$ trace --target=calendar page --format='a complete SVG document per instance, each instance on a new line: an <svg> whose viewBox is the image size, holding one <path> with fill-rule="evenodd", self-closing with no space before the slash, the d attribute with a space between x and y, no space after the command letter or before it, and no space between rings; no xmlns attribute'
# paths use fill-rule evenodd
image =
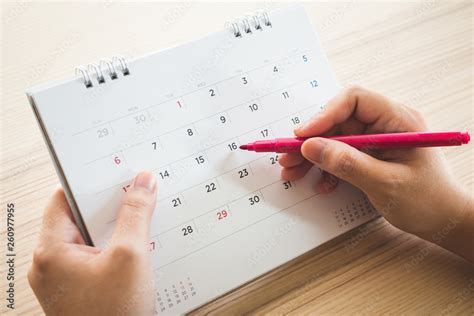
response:
<svg viewBox="0 0 474 316"><path fill-rule="evenodd" d="M297 5L245 18L230 24L225 29L194 42L131 60L126 65L121 58L114 63L104 63L98 72L31 89L28 94L83 234L96 246L105 246L114 228L116 213L122 196L137 173L142 170L152 170L159 181L157 203L151 225L150 249L156 276L157 314L177 314L187 312L248 281L371 219L377 215L365 196L347 184L341 182L332 194L318 195L314 189L321 173L316 167L302 180L294 182L281 180L277 154L264 154L238 150L241 144L260 139L291 136L294 128L322 109L326 101L337 93L339 88L317 37L302 6Z"/></svg>

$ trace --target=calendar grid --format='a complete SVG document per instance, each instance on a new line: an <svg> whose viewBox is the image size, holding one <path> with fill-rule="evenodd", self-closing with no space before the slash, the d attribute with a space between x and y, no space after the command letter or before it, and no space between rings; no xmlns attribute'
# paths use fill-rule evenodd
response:
<svg viewBox="0 0 474 316"><path fill-rule="evenodd" d="M286 117L294 115L312 108L318 106L317 104L313 104L310 106L306 107L294 112L287 114L283 116L278 119L250 130L245 131L244 134L255 131L259 130L263 127L279 122L285 119ZM236 138L234 137L227 139L212 146L204 150L204 152L228 142ZM163 200L184 191L186 191L196 186L208 181L212 179L212 178L204 181L193 186L184 189L179 192L170 195L158 201ZM189 155L187 155L179 160L173 161L176 163L190 158L195 156L202 151L196 151ZM240 168L246 164L233 168L228 170L216 176L217 177L224 175L232 171ZM168 163L152 169L152 172L156 172L159 170L171 165ZM114 185L103 189L97 192L100 193L123 185ZM250 169L250 163L269 156L270 155L265 155L265 156L257 158L248 162ZM130 182L132 179L121 182L123 183ZM105 158L110 157L114 153L104 157Z"/></svg>

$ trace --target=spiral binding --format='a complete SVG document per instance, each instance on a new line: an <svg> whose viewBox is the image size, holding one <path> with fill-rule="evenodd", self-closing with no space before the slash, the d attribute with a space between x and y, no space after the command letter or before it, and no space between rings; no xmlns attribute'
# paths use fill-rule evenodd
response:
<svg viewBox="0 0 474 316"><path fill-rule="evenodd" d="M226 27L229 28L235 37L240 38L244 35L242 34L251 35L255 31L262 31L264 27L272 27L272 24L270 20L269 16L267 12L257 12L257 13L238 18L232 21L226 22Z"/></svg>
<svg viewBox="0 0 474 316"><path fill-rule="evenodd" d="M91 88L97 84L103 84L110 80L114 80L119 78L119 71L124 76L130 75L130 71L127 62L125 58L120 56L116 56L110 59L101 59L98 64L94 63L89 64L86 66L82 66L76 67L75 71L76 75L82 76L83 82L86 88Z"/></svg>

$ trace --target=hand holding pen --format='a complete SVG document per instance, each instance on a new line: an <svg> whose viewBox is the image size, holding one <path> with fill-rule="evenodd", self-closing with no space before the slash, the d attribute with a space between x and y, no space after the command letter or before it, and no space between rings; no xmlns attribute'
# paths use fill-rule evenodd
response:
<svg viewBox="0 0 474 316"><path fill-rule="evenodd" d="M437 148L402 148L423 146L423 141L428 142L427 146L468 143L470 136L466 133L444 134L440 140L439 135L426 134L427 128L425 121L419 112L376 93L359 87L352 87L345 90L328 102L327 108L295 131L297 138L289 141L294 143L282 151L290 152L282 155L279 160L282 167L282 178L286 180L296 180L302 177L315 165L324 172L315 189L321 193L333 190L339 179L345 180L365 192L373 205L389 222L401 229L438 244L474 262L474 249L464 240L474 240L474 204L472 195L462 189L450 172L444 157ZM386 134L381 136L384 141L377 146L366 137L362 136L365 146L352 146L342 141L330 138L339 135L362 135L365 134ZM404 141L416 141L409 146L399 146L393 140L393 134L387 136L386 133L408 133L409 137ZM454 231L441 240L432 237L451 224L455 226ZM392 138L387 147L387 137ZM263 151L272 151L270 147Z"/></svg>

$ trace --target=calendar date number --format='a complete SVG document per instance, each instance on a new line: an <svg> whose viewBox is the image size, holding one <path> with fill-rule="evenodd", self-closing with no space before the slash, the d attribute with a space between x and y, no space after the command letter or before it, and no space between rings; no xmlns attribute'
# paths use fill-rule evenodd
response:
<svg viewBox="0 0 474 316"><path fill-rule="evenodd" d="M97 134L98 138L103 138L109 135L109 131L108 128L104 128L97 130Z"/></svg>
<svg viewBox="0 0 474 316"><path fill-rule="evenodd" d="M261 200L259 196L258 195L254 195L256 196L253 196L248 199L250 204L250 205L254 205L259 203Z"/></svg>
<svg viewBox="0 0 474 316"><path fill-rule="evenodd" d="M216 213L217 217L218 220L222 220L228 217L229 214L228 213L226 210L223 210L219 211Z"/></svg>
<svg viewBox="0 0 474 316"><path fill-rule="evenodd" d="M172 202L171 200L173 207L177 207L183 204L182 203L182 202L180 198L179 197L172 199Z"/></svg>
<svg viewBox="0 0 474 316"><path fill-rule="evenodd" d="M211 193L211 192L216 190L217 188L215 183L213 182L210 183L205 185L205 188L207 193Z"/></svg>
<svg viewBox="0 0 474 316"><path fill-rule="evenodd" d="M191 234L195 231L194 230L191 225L189 225L187 226L182 228L181 231L183 232L183 236L186 236Z"/></svg>

